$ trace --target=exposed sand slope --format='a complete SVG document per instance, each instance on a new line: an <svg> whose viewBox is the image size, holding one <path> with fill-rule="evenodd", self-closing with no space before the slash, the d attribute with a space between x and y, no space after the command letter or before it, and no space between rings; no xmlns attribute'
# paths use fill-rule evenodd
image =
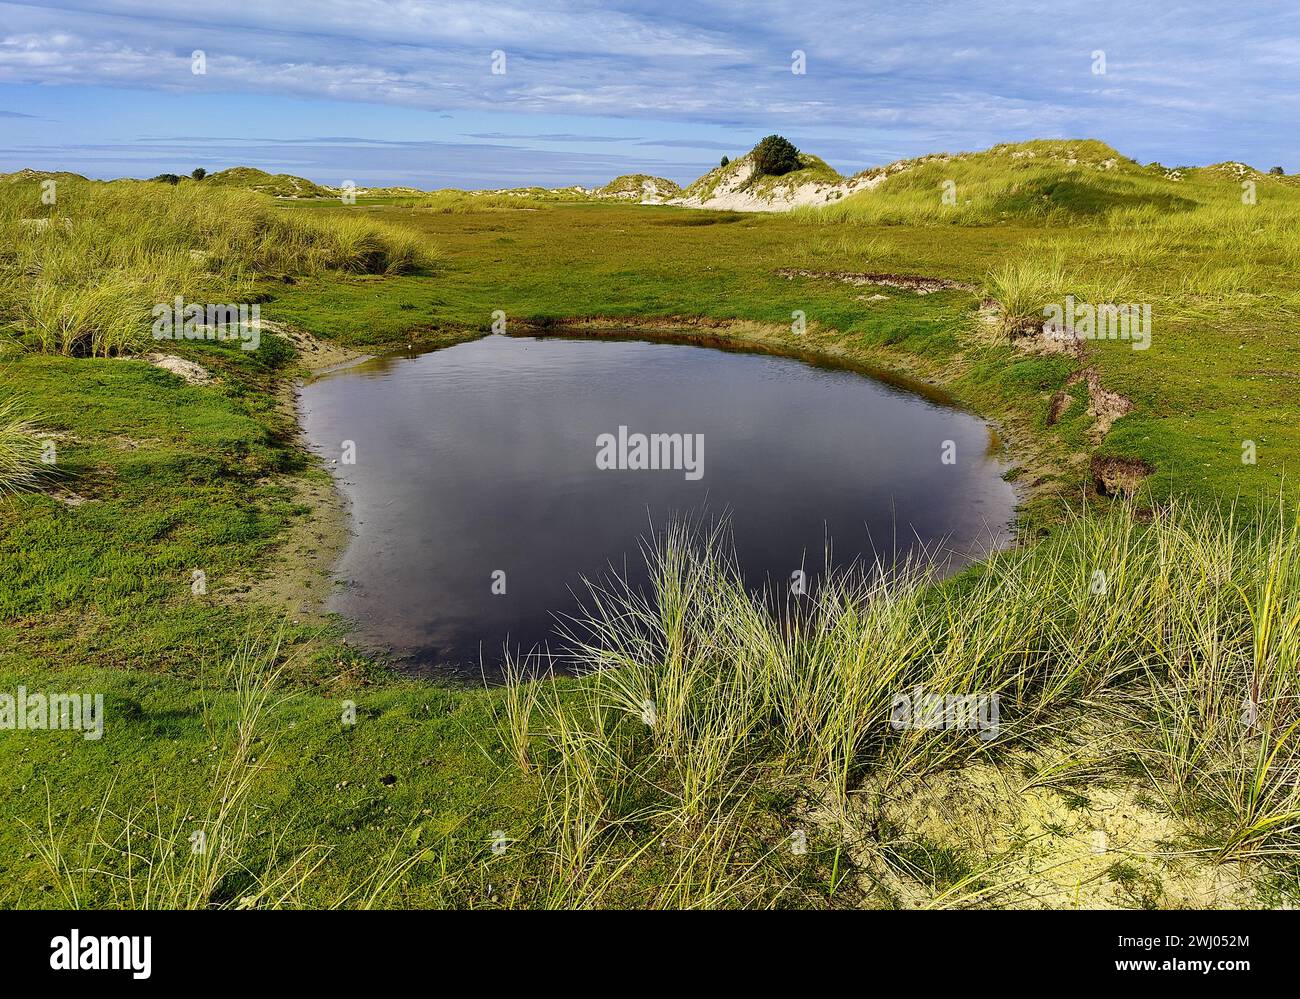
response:
<svg viewBox="0 0 1300 999"><path fill-rule="evenodd" d="M686 207L724 210L770 212L786 211L799 206L824 204L858 191L868 189L881 181L864 176L847 181L817 157L801 154L802 168L785 175L755 177L751 155L747 154L709 172L687 188L683 196L666 202Z"/></svg>

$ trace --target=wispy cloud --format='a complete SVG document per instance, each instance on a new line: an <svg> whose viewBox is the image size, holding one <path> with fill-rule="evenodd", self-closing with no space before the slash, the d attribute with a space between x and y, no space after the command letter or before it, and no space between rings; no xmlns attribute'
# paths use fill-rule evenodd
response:
<svg viewBox="0 0 1300 999"><path fill-rule="evenodd" d="M599 6L583 0L418 3L414 0L224 0L219 4L174 4L161 11L155 0L54 0L37 5L0 2L0 84L107 88L210 99L241 97L337 101L348 130L363 130L367 105L473 115L481 126L494 114L513 116L512 126L458 132L469 141L553 144L640 142L665 149L732 150L731 136L799 132L869 158L890 149L913 154L939 148L979 148L1002 140L1055 135L1098 136L1135 155L1190 161L1207 158L1297 159L1294 131L1281 125L1300 105L1300 8L1267 0L1243 0L1228 7L1209 0L1178 0L1139 10L1128 0L915 0L880 6L813 0L698 1L688 6L633 0ZM644 122L636 139L620 137L611 120ZM194 51L204 52L206 73L191 72ZM791 72L795 52L802 53L807 72ZM503 53L505 73L493 73L494 53ZM1097 51L1105 53L1105 74L1094 73Z"/></svg>
<svg viewBox="0 0 1300 999"><path fill-rule="evenodd" d="M648 139L639 141L638 145L671 148L721 150L727 151L736 149L736 143L730 143L704 139Z"/></svg>
<svg viewBox="0 0 1300 999"><path fill-rule="evenodd" d="M606 142L619 142L638 141L634 138L617 136L589 135L577 133L548 133L520 134L501 132L481 132L477 133L461 133L467 137L488 140L534 141L567 143Z"/></svg>

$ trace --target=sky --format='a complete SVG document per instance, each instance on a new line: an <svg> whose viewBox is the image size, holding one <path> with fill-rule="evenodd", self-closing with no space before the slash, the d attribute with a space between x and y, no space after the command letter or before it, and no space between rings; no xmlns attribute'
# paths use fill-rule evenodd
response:
<svg viewBox="0 0 1300 999"><path fill-rule="evenodd" d="M470 188L603 183L619 174L645 171L685 183L776 131L846 174L926 152L971 150L1031 138L1098 138L1141 162L1196 165L1231 159L1300 173L1300 5L1293 0L1178 3L1125 0L872 0L856 3L790 0L660 2L343 0L0 2L0 169L66 169L103 179L248 165L332 184Z"/></svg>

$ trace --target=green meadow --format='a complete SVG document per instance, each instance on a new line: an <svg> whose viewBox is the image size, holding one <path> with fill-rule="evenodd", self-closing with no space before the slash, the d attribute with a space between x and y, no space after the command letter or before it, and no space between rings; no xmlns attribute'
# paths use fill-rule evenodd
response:
<svg viewBox="0 0 1300 999"><path fill-rule="evenodd" d="M272 198L309 189L278 178L268 194L228 182L90 182L60 174L52 204L38 175L0 179L0 690L102 693L105 733L0 731L0 904L7 906L867 907L1293 905L1300 843L1300 532L1294 480L1300 465L1300 185L1237 165L1178 169L1134 163L1101 143L1036 142L896 165L857 192L787 212L753 213L639 204L545 191ZM301 444L293 406L294 383L334 359L395 348L427 349L486 334L501 319L511 333L626 330L842 364L940 395L989 419L1021 494L1019 545L940 583L925 563L825 583L808 617L783 628L743 586L721 538L673 533L653 556L651 599L615 589L594 592L584 677L534 679L538 663L513 662L506 684L484 688L406 679L349 640L347 624L309 610L330 587L328 557L347 523L330 505L331 475ZM155 340L151 309L174 300L256 303L264 321L257 350L216 339ZM1002 722L995 739L890 724L895 694L920 688L946 698L998 694ZM1042 332L1045 307L1067 303L1150 307L1148 339L1058 339Z"/></svg>

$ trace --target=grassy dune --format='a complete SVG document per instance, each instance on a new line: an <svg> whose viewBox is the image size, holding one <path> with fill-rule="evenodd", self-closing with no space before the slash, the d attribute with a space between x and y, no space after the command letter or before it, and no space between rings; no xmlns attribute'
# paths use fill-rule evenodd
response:
<svg viewBox="0 0 1300 999"><path fill-rule="evenodd" d="M0 188L0 309L5 333L22 347L68 355L112 356L142 349L146 345L151 307L180 295L190 299L250 302L264 297L266 281L298 275L331 273L404 273L424 263L428 250L407 234L354 219L314 221L279 210L271 199L247 191L123 181L105 184L64 180L53 191L53 204L45 205L37 183L16 183Z"/></svg>
<svg viewBox="0 0 1300 999"><path fill-rule="evenodd" d="M42 205L36 179L0 187L1 475L13 494L0 496L0 687L103 692L108 734L0 732L0 864L4 905L869 906L1274 904L1296 893L1296 693L1300 548L1290 471L1297 461L1297 192L1290 178L1138 166L1099 144L1038 143L918 164L827 208L772 216L465 193L287 204L214 186L60 181L56 206ZM723 538L675 533L652 546L657 599L645 604L613 585L592 592L584 678L524 680L546 664L519 663L506 687L480 691L403 681L347 643L341 625L283 609L267 598L328 479L296 442L287 391L309 361L299 329L341 350L450 342L485 332L499 308L515 331L592 318L895 371L930 382L999 423L1027 489L1022 546L937 585L924 564L827 582L779 628L737 581ZM205 340L164 345L215 376L200 386L126 355L153 350L148 309L179 294L191 300L259 302L269 323L256 352ZM1152 305L1151 348L1088 340L1077 353L1051 349L1024 331L1063 296ZM1000 722L993 736L890 725L900 688L940 695L999 695ZM1154 472L1124 501L1096 495L1098 461L1142 461ZM1098 855L1082 837L1110 830L1111 807L1144 816L1148 838ZM850 275L921 275L975 287L933 291L844 280ZM1129 404L1102 420L1093 384ZM298 604L324 591L326 580L304 574ZM956 803L988 784L984 811ZM947 822L904 807L930 800ZM1257 179L1255 204L1242 204L1243 179ZM220 847L190 853L195 830ZM943 180L955 181L958 204L942 204Z"/></svg>

